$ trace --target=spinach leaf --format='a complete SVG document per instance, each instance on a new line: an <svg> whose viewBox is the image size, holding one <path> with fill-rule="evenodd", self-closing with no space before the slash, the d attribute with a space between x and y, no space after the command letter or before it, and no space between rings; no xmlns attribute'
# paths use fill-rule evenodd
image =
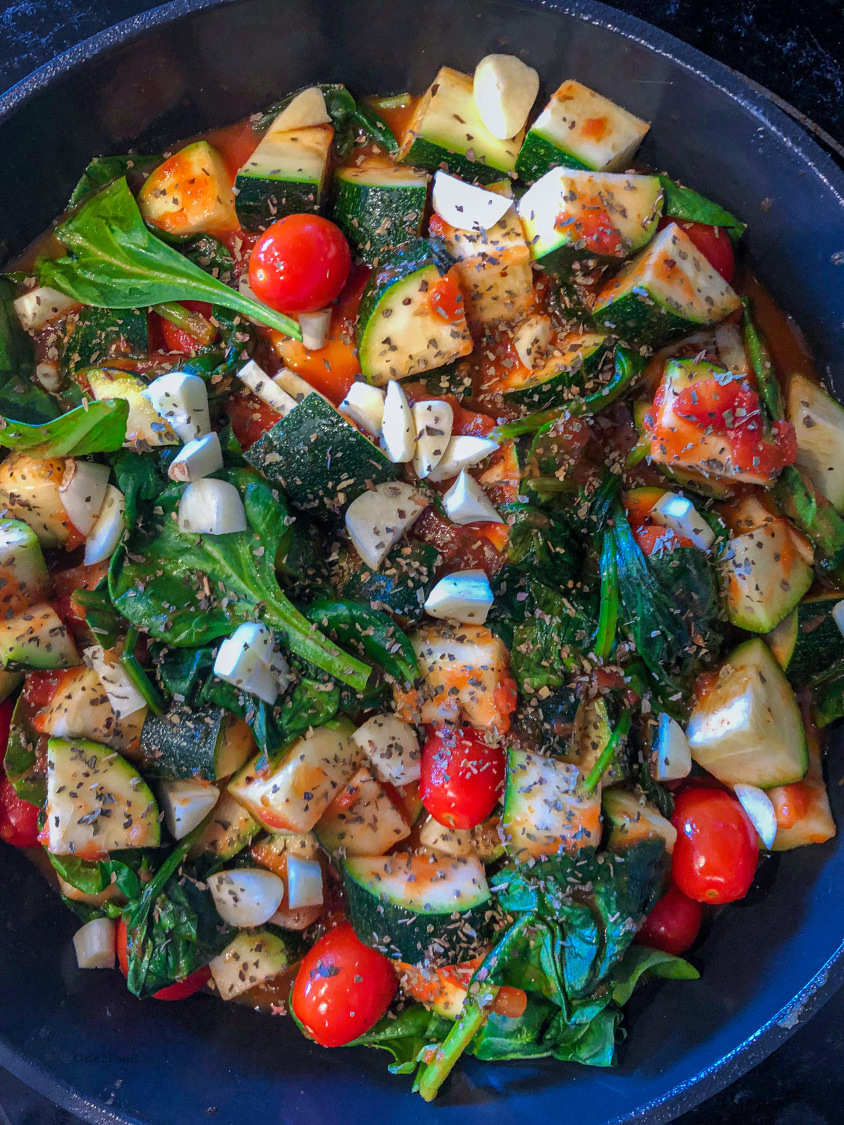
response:
<svg viewBox="0 0 844 1125"><path fill-rule="evenodd" d="M363 133L367 139L379 145L393 156L399 151L399 144L392 130L374 108L358 101L353 117L354 122Z"/></svg>
<svg viewBox="0 0 844 1125"><path fill-rule="evenodd" d="M124 495L126 503L125 512L125 522L128 527L134 528L140 521L142 505L149 505L170 485L170 481L160 457L126 450L113 461L113 470L117 486Z"/></svg>
<svg viewBox="0 0 844 1125"><path fill-rule="evenodd" d="M621 1006L627 1003L637 985L650 975L663 979L682 980L697 980L700 975L697 969L684 959L666 952L641 945L631 945L622 959L615 967L611 975L612 981L612 995L614 1002Z"/></svg>
<svg viewBox="0 0 844 1125"><path fill-rule="evenodd" d="M55 399L34 382L34 349L32 341L21 325L14 308L15 287L11 280L0 276L0 415L4 415L25 423L36 425L49 421L59 415L59 405Z"/></svg>
<svg viewBox="0 0 844 1125"><path fill-rule="evenodd" d="M142 156L135 154L104 156L94 158L88 165L73 191L68 204L68 208L76 207L108 184L121 177L150 172L162 162L163 157L155 155Z"/></svg>
<svg viewBox="0 0 844 1125"><path fill-rule="evenodd" d="M439 1045L452 1027L452 1022L419 1004L411 1004L397 1015L387 1014L373 1028L362 1036L350 1042L347 1046L368 1046L387 1050L394 1058L388 1068L391 1074L413 1073L428 1047Z"/></svg>
<svg viewBox="0 0 844 1125"><path fill-rule="evenodd" d="M511 669L521 692L526 695L534 695L546 689L552 690L564 686L572 670L580 664L584 654L590 649L594 630L594 618L593 607L582 602L577 603L562 591L548 586L541 582L527 579L529 611L513 631L511 654Z"/></svg>
<svg viewBox="0 0 844 1125"><path fill-rule="evenodd" d="M0 417L0 447L27 452L31 457L44 458L76 456L115 451L121 448L126 436L129 403L122 398L89 402L41 424L32 425Z"/></svg>
<svg viewBox="0 0 844 1125"><path fill-rule="evenodd" d="M791 521L811 542L815 548L817 566L825 572L833 571L844 562L844 519L802 470L791 464L783 469L773 488L774 498L784 513Z"/></svg>
<svg viewBox="0 0 844 1125"><path fill-rule="evenodd" d="M50 285L89 305L114 308L136 308L172 301L195 299L218 304L300 340L301 330L295 321L244 295L214 278L149 231L123 177L105 188L55 229L56 236L69 250L68 256L57 260L41 259L37 266L40 283Z"/></svg>
<svg viewBox="0 0 844 1125"><path fill-rule="evenodd" d="M481 1060L492 1061L545 1057L551 1054L551 1048L543 1039L545 1030L559 1010L555 1003L538 996L530 995L524 1013L518 1018L509 1018L493 1012L472 1044L472 1054Z"/></svg>
<svg viewBox="0 0 844 1125"><path fill-rule="evenodd" d="M244 504L248 530L238 534L198 536L180 531L174 516L185 485L171 484L157 499L150 529L135 529L124 552L117 556L109 571L109 590L116 608L136 627L171 645L189 647L230 634L239 624L260 618L280 633L290 651L359 691L365 687L372 669L334 646L296 609L279 587L275 571L275 558L287 524L286 506L270 485L251 470L235 469L219 474L238 489Z"/></svg>
<svg viewBox="0 0 844 1125"><path fill-rule="evenodd" d="M718 204L690 189L681 185L667 176L661 175L659 179L664 193L663 215L670 218L701 223L726 228L731 239L736 240L742 236L746 228L745 224Z"/></svg>
<svg viewBox="0 0 844 1125"><path fill-rule="evenodd" d="M229 275L234 267L234 258L224 243L212 235L200 234L179 247L180 252L193 263L216 277Z"/></svg>
<svg viewBox="0 0 844 1125"><path fill-rule="evenodd" d="M142 879L146 878L150 869L149 855L144 848L112 852L107 860L97 861L88 861L72 856L58 856L47 853L51 864L61 879L81 892L90 895L98 895L112 884L130 901L136 899L141 895L143 887ZM107 916L117 918L123 909L110 900L96 909Z"/></svg>
<svg viewBox="0 0 844 1125"><path fill-rule="evenodd" d="M309 619L336 636L342 644L359 646L368 657L400 683L411 683L419 674L417 657L410 640L394 621L384 613L353 601L335 601L321 600L312 603L306 610L306 615Z"/></svg>

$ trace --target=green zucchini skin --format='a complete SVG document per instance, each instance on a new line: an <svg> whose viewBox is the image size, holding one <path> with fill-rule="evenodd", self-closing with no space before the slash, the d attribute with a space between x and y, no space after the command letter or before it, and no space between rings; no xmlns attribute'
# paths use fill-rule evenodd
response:
<svg viewBox="0 0 844 1125"><path fill-rule="evenodd" d="M837 592L804 599L766 638L778 661L793 685L798 688L807 687L820 675L839 661L844 660L844 638L832 615L832 610L842 599L841 593Z"/></svg>
<svg viewBox="0 0 844 1125"><path fill-rule="evenodd" d="M422 617L424 603L435 583L435 573L440 555L436 548L429 544L418 541L406 541L392 550L378 571L369 570L355 552L342 551L334 574L334 584L339 596L373 606L388 612L405 625L416 624Z"/></svg>
<svg viewBox="0 0 844 1125"><path fill-rule="evenodd" d="M85 307L74 317L68 319L68 331L63 344L62 357L64 366L70 371L105 364L108 360L120 357L143 358L149 354L149 336L146 310L134 309L116 309Z"/></svg>
<svg viewBox="0 0 844 1125"><path fill-rule="evenodd" d="M193 709L173 703L169 712L161 716L149 714L142 727L140 748L144 772L152 777L169 780L190 779L213 781L218 779L217 764L218 754L223 738L227 714L222 708L211 705Z"/></svg>
<svg viewBox="0 0 844 1125"><path fill-rule="evenodd" d="M554 167L565 166L580 170L590 170L589 165L561 149L531 129L526 134L516 161L516 169L519 179L530 185Z"/></svg>
<svg viewBox="0 0 844 1125"><path fill-rule="evenodd" d="M522 385L505 390L505 398L514 403L540 410L562 403L572 387L585 385L595 376L610 353L612 342L608 336L598 340L591 340L579 353L579 364L566 364L555 369L551 366L525 377Z"/></svg>
<svg viewBox="0 0 844 1125"><path fill-rule="evenodd" d="M499 181L509 173L508 169L494 167L481 160L472 160L466 154L452 151L421 136L416 136L401 157L402 163L434 173L445 166L447 171L458 178L483 185L489 184Z"/></svg>
<svg viewBox="0 0 844 1125"><path fill-rule="evenodd" d="M355 169L338 169L333 176L330 216L344 233L353 249L366 263L373 264L403 243L421 236L427 196L427 182L416 184L395 180L392 184L386 175L381 183L368 183L354 177Z"/></svg>
<svg viewBox="0 0 844 1125"><path fill-rule="evenodd" d="M336 409L319 395L311 393L244 453L244 459L273 483L281 487L293 504L324 521L367 490L369 483L376 484L397 479L398 470L379 449L342 417Z"/></svg>
<svg viewBox="0 0 844 1125"><path fill-rule="evenodd" d="M245 230L256 231L264 229L273 222L289 214L319 212L322 195L321 185L308 182L294 182L242 176L238 176L236 182L238 193L236 200L236 210L239 219Z"/></svg>

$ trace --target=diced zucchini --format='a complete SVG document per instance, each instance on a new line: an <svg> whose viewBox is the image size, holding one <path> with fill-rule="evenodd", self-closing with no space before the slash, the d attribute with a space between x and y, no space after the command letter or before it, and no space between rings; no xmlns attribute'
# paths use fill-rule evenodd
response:
<svg viewBox="0 0 844 1125"><path fill-rule="evenodd" d="M574 80L567 80L555 91L546 107L527 132L517 159L516 168L521 180L532 183L552 168L560 165L601 172L625 170L650 127L647 123L603 96Z"/></svg>
<svg viewBox="0 0 844 1125"><path fill-rule="evenodd" d="M15 670L19 668L44 669L69 668L79 663L79 656L72 638L66 627L50 604L43 603L26 609L10 619L0 620L0 667Z"/></svg>
<svg viewBox="0 0 844 1125"><path fill-rule="evenodd" d="M206 141L196 141L175 153L149 175L138 195L138 205L145 220L171 234L185 235L234 229L238 226L230 174L220 153Z"/></svg>
<svg viewBox="0 0 844 1125"><path fill-rule="evenodd" d="M442 366L472 351L472 339L461 311L452 322L446 319L434 308L431 298L441 278L428 241L420 239L384 257L368 282L361 300L357 329L361 369L368 382L379 385Z"/></svg>
<svg viewBox="0 0 844 1125"><path fill-rule="evenodd" d="M789 419L795 427L798 448L797 465L805 471L814 485L839 512L844 512L844 409L815 382L801 375L794 375L788 389L787 411Z"/></svg>
<svg viewBox="0 0 844 1125"><path fill-rule="evenodd" d="M631 174L596 173L555 167L534 184L519 201L518 210L532 259L549 272L562 275L570 272L573 263L594 260L598 262L617 262L642 249L655 234L662 210L663 195L659 177Z"/></svg>
<svg viewBox="0 0 844 1125"><path fill-rule="evenodd" d="M507 780L502 821L508 854L519 862L598 844L601 832L601 802L600 789L590 794L583 789L583 774L575 764L511 747L508 754Z"/></svg>
<svg viewBox="0 0 844 1125"><path fill-rule="evenodd" d="M215 781L229 777L244 765L256 748L247 724L219 707L209 705L194 709L173 702L168 712L160 716L149 714L143 726L140 747L144 771L151 777L174 779L194 778L206 781Z"/></svg>
<svg viewBox="0 0 844 1125"><path fill-rule="evenodd" d="M282 487L291 503L322 518L328 518L367 490L369 485L395 480L399 471L378 448L353 426L329 403L318 394L310 394L245 452L244 458L272 482Z"/></svg>
<svg viewBox="0 0 844 1125"><path fill-rule="evenodd" d="M279 975L287 970L291 962L287 949L282 938L266 929L239 933L221 953L210 961L209 965L214 983L222 1000L229 1000Z"/></svg>
<svg viewBox="0 0 844 1125"><path fill-rule="evenodd" d="M1 520L0 525L0 607L5 613L18 611L43 598L47 587L48 576L43 554L36 533L22 520Z"/></svg>
<svg viewBox="0 0 844 1125"><path fill-rule="evenodd" d="M567 392L574 386L582 388L598 373L611 352L611 339L602 333L588 332L572 333L562 337L547 355L541 365L531 370L523 365L514 365L503 382L502 389L506 398L521 405L542 409L558 404L564 400Z"/></svg>
<svg viewBox="0 0 844 1125"><path fill-rule="evenodd" d="M812 585L814 574L812 567L801 552L797 534L786 519L770 514L755 498L748 498L737 505L734 523L736 529L719 567L728 617L732 623L750 632L762 633L770 631L791 612Z"/></svg>
<svg viewBox="0 0 844 1125"><path fill-rule="evenodd" d="M502 857L505 851L503 833L500 818L496 816L492 817L471 829L455 829L444 826L428 815L419 828L419 841L422 846L442 854L457 857L475 857L486 865Z"/></svg>
<svg viewBox="0 0 844 1125"><path fill-rule="evenodd" d="M369 769L361 766L322 815L314 830L324 849L332 854L355 856L380 856L410 834L410 827L402 814Z"/></svg>
<svg viewBox="0 0 844 1125"><path fill-rule="evenodd" d="M23 679L24 673L5 670L0 670L0 702L5 701L17 688L21 683Z"/></svg>
<svg viewBox="0 0 844 1125"><path fill-rule="evenodd" d="M159 846L160 838L158 807L150 789L132 765L110 748L94 742L51 738L48 744L46 826L48 834L48 850L55 855L73 855L85 859L93 859L118 849Z"/></svg>
<svg viewBox="0 0 844 1125"><path fill-rule="evenodd" d="M699 326L716 323L741 307L740 299L727 282L709 264L684 231L673 223L666 227L599 292L593 311L593 319L605 329L614 333L624 340L657 347L691 332Z"/></svg>
<svg viewBox="0 0 844 1125"><path fill-rule="evenodd" d="M147 311L143 309L116 309L85 307L68 319L62 353L63 364L71 372L127 357L146 358L150 350Z"/></svg>
<svg viewBox="0 0 844 1125"><path fill-rule="evenodd" d="M440 556L436 548L420 541L403 541L393 548L378 570L370 570L355 551L340 550L332 575L332 582L341 597L367 603L373 608L383 610L396 617L403 626L415 624L421 618L425 601L435 582L435 573Z"/></svg>
<svg viewBox="0 0 844 1125"><path fill-rule="evenodd" d="M80 665L68 670L62 678L53 697L38 717L38 729L53 737L68 739L84 739L100 743L135 756L146 711L146 707L121 719L117 717L95 669Z"/></svg>
<svg viewBox="0 0 844 1125"><path fill-rule="evenodd" d="M523 133L510 140L500 140L492 135L481 120L474 102L472 77L444 66L420 101L403 137L397 160L433 173L443 166L450 172L465 179L482 183L491 183L514 171Z"/></svg>
<svg viewBox="0 0 844 1125"><path fill-rule="evenodd" d="M277 129L275 121L244 166L239 169L235 180L237 217L247 230L260 229L288 214L319 210L325 184L329 157L334 131L330 125L322 124L293 130Z"/></svg>
<svg viewBox="0 0 844 1125"><path fill-rule="evenodd" d="M261 754L250 762L229 782L228 791L268 830L284 829L296 832L306 832L314 827L326 809L355 771L360 757L360 750L345 730L322 727L295 741L284 753L276 764L259 773L256 768L260 764Z"/></svg>
<svg viewBox="0 0 844 1125"><path fill-rule="evenodd" d="M352 737L377 777L381 780L394 786L406 786L418 780L421 773L421 752L417 735L413 727L392 713L374 715L367 719L354 733Z"/></svg>
<svg viewBox="0 0 844 1125"><path fill-rule="evenodd" d="M247 810L224 789L221 793L210 822L203 831L192 850L192 855L210 854L224 860L231 859L241 851L260 830L260 826Z"/></svg>
<svg viewBox="0 0 844 1125"><path fill-rule="evenodd" d="M806 737L799 709L791 686L762 638L754 638L743 643L728 656L713 687L696 702L689 719L687 733L694 761L726 784L744 783L767 788L799 781L807 770Z"/></svg>
<svg viewBox="0 0 844 1125"><path fill-rule="evenodd" d="M395 165L385 158L369 157L360 164L339 168L334 172L331 208L331 217L344 233L352 247L366 263L375 263L386 253L393 251L402 244L421 235L427 196L428 175Z"/></svg>
<svg viewBox="0 0 844 1125"><path fill-rule="evenodd" d="M163 446L180 444L179 439L169 424L142 394L147 385L144 380L134 374L116 369L89 368L83 374L96 401L119 398L129 402L125 446L143 452Z"/></svg>
<svg viewBox="0 0 844 1125"><path fill-rule="evenodd" d="M831 810L827 788L824 779L821 755L817 744L812 744L809 749L809 762L807 772L800 785L797 799L801 801L801 814L787 827L779 826L771 851L784 851L811 844L823 843L835 836L837 829ZM776 809L782 802L786 807L794 805L795 794L787 790L781 795L776 788L767 791Z"/></svg>
<svg viewBox="0 0 844 1125"><path fill-rule="evenodd" d="M425 961L458 963L476 955L479 946L488 935L492 916L490 893L482 864L476 859L401 853L388 856L348 858L342 864L349 918L360 940L395 959L415 964Z"/></svg>
<svg viewBox="0 0 844 1125"><path fill-rule="evenodd" d="M832 611L842 600L842 592L833 592L806 598L764 638L794 687L805 687L819 674L844 658L844 636L833 618Z"/></svg>
<svg viewBox="0 0 844 1125"><path fill-rule="evenodd" d="M0 510L4 518L20 520L34 531L42 547L65 546L73 528L61 501L60 490L66 467L66 460L59 458L38 459L21 452L11 452L0 464Z"/></svg>
<svg viewBox="0 0 844 1125"><path fill-rule="evenodd" d="M629 791L617 788L611 788L604 791L602 798L603 812L610 822L611 828L608 844L609 849L621 849L646 839L660 838L664 840L667 852L672 853L677 835L677 829L641 796Z"/></svg>

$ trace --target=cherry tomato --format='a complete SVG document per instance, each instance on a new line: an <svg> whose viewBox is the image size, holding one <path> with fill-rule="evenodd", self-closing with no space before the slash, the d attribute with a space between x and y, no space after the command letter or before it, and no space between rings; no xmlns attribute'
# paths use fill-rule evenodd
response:
<svg viewBox="0 0 844 1125"><path fill-rule="evenodd" d="M202 346L201 342L184 329L178 327L162 317L158 317L159 327L162 337L165 350L180 352L192 357ZM185 300L180 303L189 310L201 313L204 317L210 317L212 313L212 305L206 302Z"/></svg>
<svg viewBox="0 0 844 1125"><path fill-rule="evenodd" d="M256 243L251 255L249 269L249 284L259 300L280 312L293 313L316 311L331 303L340 293L350 272L351 256L348 243L338 226L319 216L308 214L293 214L285 217L272 224Z"/></svg>
<svg viewBox="0 0 844 1125"><path fill-rule="evenodd" d="M479 824L491 814L501 796L505 777L505 761L502 749L487 745L481 732L468 728L435 727L431 729L423 750L421 766L420 794L424 807L441 824L454 829L470 829Z"/></svg>
<svg viewBox="0 0 844 1125"><path fill-rule="evenodd" d="M731 241L725 228L686 220L676 220L665 217L660 220L659 230L673 222L682 228L693 243L701 252L711 265L728 283L732 281L735 270L735 260Z"/></svg>
<svg viewBox="0 0 844 1125"><path fill-rule="evenodd" d="M38 843L38 830L37 821L39 808L21 799L8 779L4 775L0 781L0 838L16 847L35 847Z"/></svg>
<svg viewBox="0 0 844 1125"><path fill-rule="evenodd" d="M168 1001L175 1001L187 998L195 993L203 987L211 977L210 968L206 965L191 973L181 981L177 981L153 994L153 999ZM118 922L116 937L116 948L119 967L124 976L128 978L128 930L122 918Z"/></svg>
<svg viewBox="0 0 844 1125"><path fill-rule="evenodd" d="M397 990L398 982L392 963L387 957L360 942L350 923L344 923L328 931L305 955L298 970L291 997L292 1011L315 1041L324 1047L337 1047L348 1043L368 1031L386 1012Z"/></svg>
<svg viewBox="0 0 844 1125"><path fill-rule="evenodd" d="M677 797L672 821L678 833L672 860L673 878L679 889L694 900L714 904L726 903L744 898L754 878L758 856L758 838L751 822L737 799L731 794L723 790L692 786L681 791Z"/></svg>
<svg viewBox="0 0 844 1125"><path fill-rule="evenodd" d="M700 902L690 898L677 887L673 883L664 896L658 901L645 920L635 939L637 943L675 955L680 955L690 948L698 936L703 914L703 908Z"/></svg>

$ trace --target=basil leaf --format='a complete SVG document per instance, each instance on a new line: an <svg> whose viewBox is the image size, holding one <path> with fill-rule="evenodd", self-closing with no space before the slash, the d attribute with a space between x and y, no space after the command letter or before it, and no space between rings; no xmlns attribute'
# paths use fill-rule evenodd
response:
<svg viewBox="0 0 844 1125"><path fill-rule="evenodd" d="M38 425L31 425L0 417L0 447L27 452L31 457L44 458L75 456L115 451L121 448L126 436L129 402L123 399L109 399L90 403L77 407L58 417Z"/></svg>
<svg viewBox="0 0 844 1125"><path fill-rule="evenodd" d="M669 218L700 223L708 225L725 227L731 239L738 240L743 234L747 225L718 204L693 190L681 185L667 176L661 175L659 179L664 192L663 215Z"/></svg>

